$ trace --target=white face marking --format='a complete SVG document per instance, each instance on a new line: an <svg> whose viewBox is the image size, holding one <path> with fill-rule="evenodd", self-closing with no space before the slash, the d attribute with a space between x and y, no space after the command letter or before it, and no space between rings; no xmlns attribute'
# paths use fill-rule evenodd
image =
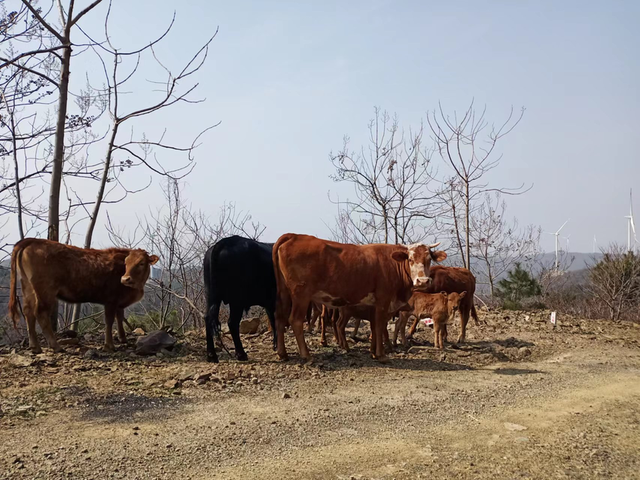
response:
<svg viewBox="0 0 640 480"><path fill-rule="evenodd" d="M418 261L416 258L416 251L418 247L423 246L417 243L407 246L409 259L410 269L410 273L414 286L423 286L427 284L430 280L425 274L425 267L423 261Z"/></svg>
<svg viewBox="0 0 640 480"><path fill-rule="evenodd" d="M370 293L362 299L360 300L359 304L366 305L375 305L376 299L374 293Z"/></svg>

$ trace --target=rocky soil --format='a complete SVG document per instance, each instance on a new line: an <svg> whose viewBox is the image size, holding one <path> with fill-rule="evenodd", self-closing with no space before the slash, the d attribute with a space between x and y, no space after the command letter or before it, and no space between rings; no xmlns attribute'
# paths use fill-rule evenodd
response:
<svg viewBox="0 0 640 480"><path fill-rule="evenodd" d="M366 327L350 353L319 345L319 334L307 336L315 361L310 365L300 364L292 335L286 336L292 360L278 363L268 334L245 335L243 339L250 361L240 363L222 352L220 365L204 363L205 349L202 333L179 337L175 348L147 358L134 354L135 336L113 354L103 353L98 336L69 341L66 353L33 355L22 349L0 349L0 479L124 478L129 479L173 478L350 479L478 478L640 478L640 329L638 324L559 318L558 328L551 327L548 313L480 312L489 325L469 327L468 342L458 348L448 345L443 354L431 347L432 332L421 326L413 348L392 354L390 363L380 364L369 358Z"/></svg>

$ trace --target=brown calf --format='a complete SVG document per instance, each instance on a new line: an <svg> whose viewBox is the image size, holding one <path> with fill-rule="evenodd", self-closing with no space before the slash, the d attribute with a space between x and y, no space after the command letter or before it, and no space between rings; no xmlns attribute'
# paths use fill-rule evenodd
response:
<svg viewBox="0 0 640 480"><path fill-rule="evenodd" d="M50 348L57 352L62 350L56 339L50 324L51 315L57 299L71 303L95 303L104 305L106 330L105 337L105 350L114 351L112 332L113 323L116 316L119 340L125 342L126 338L123 325L125 308L140 300L144 294L144 286L150 274L150 266L158 262L158 257L140 249L111 248L106 250L84 249L44 239L26 238L16 244L12 252L10 284L9 312L15 325L19 318L16 281L20 278L22 287L23 305L22 310L27 323L30 349L39 354L41 349L36 332L36 319L39 324Z"/></svg>
<svg viewBox="0 0 640 480"><path fill-rule="evenodd" d="M398 332L400 334L403 345L407 346L408 342L405 336L405 330L408 318L414 314L417 322L423 318L432 317L434 326L434 347L443 349L447 336L447 331L446 327L447 321L452 321L456 313L459 309L461 303L466 296L467 292L458 293L456 292L448 294L445 291L437 294L427 294L419 292L415 292L409 302L410 310L405 311L401 311L398 319L395 325L393 343L397 343Z"/></svg>

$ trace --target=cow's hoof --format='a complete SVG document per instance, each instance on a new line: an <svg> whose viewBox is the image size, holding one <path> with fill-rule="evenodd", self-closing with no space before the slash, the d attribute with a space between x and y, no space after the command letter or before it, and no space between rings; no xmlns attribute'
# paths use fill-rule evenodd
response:
<svg viewBox="0 0 640 480"><path fill-rule="evenodd" d="M38 346L39 347L30 347L31 352L34 354L41 354L42 352L42 348Z"/></svg>
<svg viewBox="0 0 640 480"><path fill-rule="evenodd" d="M208 355L207 358L207 362L212 363L219 363L219 360L217 356L213 355Z"/></svg>
<svg viewBox="0 0 640 480"><path fill-rule="evenodd" d="M327 347L328 345L326 341L322 342L322 341L320 342L322 347Z"/></svg>
<svg viewBox="0 0 640 480"><path fill-rule="evenodd" d="M105 345L103 348L104 351L109 353L113 353L115 352L115 348L112 344L111 346Z"/></svg>
<svg viewBox="0 0 640 480"><path fill-rule="evenodd" d="M247 352L239 352L241 353L236 353L236 359L239 361L248 361L248 357L246 353Z"/></svg>
<svg viewBox="0 0 640 480"><path fill-rule="evenodd" d="M289 360L289 358L288 354L278 354L278 357L281 362L285 362Z"/></svg>
<svg viewBox="0 0 640 480"><path fill-rule="evenodd" d="M376 359L379 363L383 363L384 364L389 363L389 359L386 355L382 355L382 356L376 358Z"/></svg>

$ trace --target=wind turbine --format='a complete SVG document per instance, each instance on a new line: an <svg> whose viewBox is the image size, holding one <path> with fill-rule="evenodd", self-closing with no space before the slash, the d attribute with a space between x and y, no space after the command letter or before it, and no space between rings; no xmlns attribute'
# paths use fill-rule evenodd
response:
<svg viewBox="0 0 640 480"><path fill-rule="evenodd" d="M596 237L594 234L593 241L593 253L595 254L597 251L597 242Z"/></svg>
<svg viewBox="0 0 640 480"><path fill-rule="evenodd" d="M569 221L571 219L569 219L555 232L556 233L548 232L547 233L555 236L555 267L556 271L558 270L559 266L559 259L558 254L559 248L558 244L560 231L564 228Z"/></svg>
<svg viewBox="0 0 640 480"><path fill-rule="evenodd" d="M566 251L568 254L569 250L569 241L570 235L569 235L565 237L563 237L566 241Z"/></svg>
<svg viewBox="0 0 640 480"><path fill-rule="evenodd" d="M636 235L634 219L632 205L632 191L630 188L630 211L629 215L625 216L624 218L628 219L628 236L627 251L635 251L635 244L638 241ZM632 248L631 235L633 233L634 241L633 250Z"/></svg>

